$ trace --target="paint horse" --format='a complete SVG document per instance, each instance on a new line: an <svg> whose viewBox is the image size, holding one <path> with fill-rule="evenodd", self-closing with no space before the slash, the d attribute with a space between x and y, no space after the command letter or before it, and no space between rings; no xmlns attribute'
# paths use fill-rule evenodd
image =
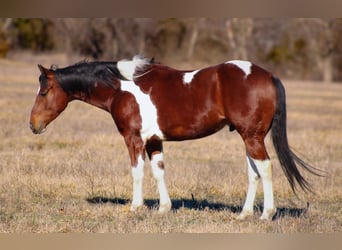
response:
<svg viewBox="0 0 342 250"><path fill-rule="evenodd" d="M44 132L48 124L56 118L67 106L70 101L79 100L89 103L110 113L127 146L132 166L133 186L132 212L143 205L142 184L144 173L144 162L147 154L151 162L152 172L157 181L160 198L159 212L163 213L171 210L171 202L164 179L163 141L179 141L200 138L213 134L227 125L231 131L235 130L241 135L246 147L249 183L246 200L238 220L253 215L253 207L257 186L261 178L264 192L264 207L261 219L271 219L276 210L274 206L271 163L264 144L264 139L269 130L272 130L272 140L281 165L293 191L296 189L296 183L304 190L311 190L311 186L303 177L297 168L296 164L314 174L316 169L305 163L290 150L287 142L285 91L279 79L256 65L245 61L231 61L211 67L193 71L176 70L143 58L135 57L132 61L104 62L86 62L59 69L47 69L38 64L41 73L39 80L40 84L35 102L31 112L30 123L31 130L36 134Z"/></svg>

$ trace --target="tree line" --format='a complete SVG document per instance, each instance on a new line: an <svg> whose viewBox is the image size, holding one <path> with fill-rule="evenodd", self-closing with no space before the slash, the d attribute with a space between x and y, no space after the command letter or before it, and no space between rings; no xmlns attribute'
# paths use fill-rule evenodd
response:
<svg viewBox="0 0 342 250"><path fill-rule="evenodd" d="M141 53L147 56L153 56L163 63L191 62L196 61L208 65L235 59L249 60L266 68L283 77L300 79L321 80L328 82L342 80L342 19L301 18L281 19L247 18L176 18L160 19L138 18L76 18L23 19L3 18L0 21L0 57L6 57L14 50L25 49L37 52L59 52L72 53L99 60L118 60L124 58L129 58L136 54Z"/></svg>

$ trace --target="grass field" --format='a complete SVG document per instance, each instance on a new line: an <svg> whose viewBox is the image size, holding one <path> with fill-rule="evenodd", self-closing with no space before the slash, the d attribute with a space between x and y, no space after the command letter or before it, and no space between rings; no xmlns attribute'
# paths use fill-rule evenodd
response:
<svg viewBox="0 0 342 250"><path fill-rule="evenodd" d="M327 171L327 177L323 178L304 173L315 189L315 194L299 192L298 197L293 194L280 168L269 139L266 140L274 167L274 186L277 215L272 222L259 221L263 200L261 187L258 191L254 218L239 222L234 219L243 204L247 187L247 169L242 141L236 132L230 133L227 128L212 136L200 140L180 142L165 142L166 180L173 204L173 210L164 216L157 213L158 197L157 188L148 163L145 168L144 190L145 204L144 208L134 213L129 212L132 187L132 181L128 154L122 138L118 133L109 114L81 102L73 102L48 128L43 135L33 135L28 127L29 116L38 86L38 70L35 63L65 63L64 58L35 57L24 60L0 60L0 232L111 232L120 233L141 232L156 233L179 232L265 232L275 233L316 232L342 232L342 85L315 82L283 81L287 90L288 112L288 134L290 144L315 166Z"/></svg>

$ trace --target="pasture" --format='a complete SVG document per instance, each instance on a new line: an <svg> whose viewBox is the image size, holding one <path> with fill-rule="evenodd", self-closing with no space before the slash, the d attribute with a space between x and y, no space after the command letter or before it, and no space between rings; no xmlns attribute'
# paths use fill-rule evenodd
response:
<svg viewBox="0 0 342 250"><path fill-rule="evenodd" d="M282 79L287 92L289 144L313 165L326 171L328 176L321 178L302 172L314 187L315 194L299 192L297 197L293 194L276 158L269 137L266 142L273 164L274 195L277 213L273 221L267 222L258 220L262 210L263 198L260 185L257 195L254 218L238 221L234 219L241 210L247 189L247 167L243 142L236 132L230 132L227 128L207 138L191 141L164 143L166 180L173 205L172 211L165 215L158 215L157 210L158 194L155 180L152 175L149 163L145 164L144 192L145 207L134 213L129 211L132 188L132 179L128 153L122 137L118 133L109 114L87 104L75 101L52 123L43 135L33 135L29 128L29 115L37 91L39 71L35 64L40 63L46 66L59 62L61 67L67 65L65 57L29 57L25 61L0 59L0 232L112 232L116 233L221 232L268 232L272 233L321 232L342 232L342 84L290 81Z"/></svg>

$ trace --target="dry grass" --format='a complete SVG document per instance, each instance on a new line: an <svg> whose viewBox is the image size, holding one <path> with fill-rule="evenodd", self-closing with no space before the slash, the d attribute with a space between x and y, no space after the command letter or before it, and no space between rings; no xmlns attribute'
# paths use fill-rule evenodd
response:
<svg viewBox="0 0 342 250"><path fill-rule="evenodd" d="M255 218L244 221L233 220L243 203L247 186L246 165L242 141L236 133L229 133L228 128L208 138L194 141L165 143L166 179L173 204L173 211L163 216L157 214L157 195L156 185L147 162L144 184L145 207L136 213L129 213L129 202L131 198L132 186L128 156L123 140L116 130L110 116L106 113L91 106L78 102L71 103L65 112L49 126L46 133L38 136L31 133L28 126L29 113L34 100L37 87L38 71L35 65L40 60L56 63L56 58L29 58L33 63L13 61L0 61L0 232L114 232L118 233L139 232L284 232L342 232L342 174L341 170L342 152L342 85L284 81L287 90L288 102L288 125L289 141L294 148L303 153L314 165L328 171L328 177L322 178L306 175L310 182L314 184L316 194L299 193L298 197L294 196L275 158L269 139L267 139L274 165L275 198L278 209L278 216L273 222L262 222L256 218L261 215L262 193L258 191ZM310 205L307 212L306 208L308 201ZM65 64L63 57L60 62Z"/></svg>

